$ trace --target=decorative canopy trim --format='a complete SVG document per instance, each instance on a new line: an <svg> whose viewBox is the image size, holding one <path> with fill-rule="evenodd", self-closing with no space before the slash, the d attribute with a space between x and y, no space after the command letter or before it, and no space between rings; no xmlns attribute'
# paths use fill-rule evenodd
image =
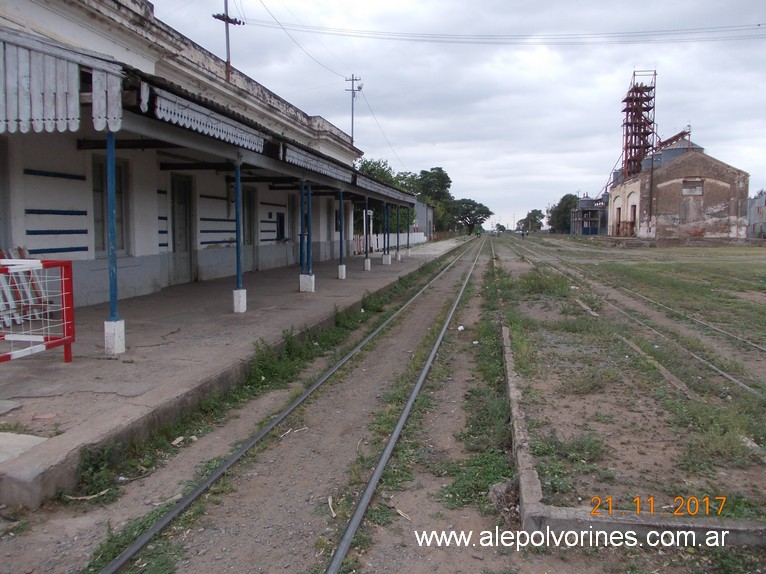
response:
<svg viewBox="0 0 766 574"><path fill-rule="evenodd" d="M356 185L361 188L384 195L384 196L410 204L415 204L415 198L410 195L373 180L361 174L357 174Z"/></svg>
<svg viewBox="0 0 766 574"><path fill-rule="evenodd" d="M353 171L350 169L345 169L330 162L324 160L309 153L289 145L285 145L285 154L284 158L286 162L323 175L331 177L345 183L351 183L353 179Z"/></svg>
<svg viewBox="0 0 766 574"><path fill-rule="evenodd" d="M202 106L158 88L152 87L155 96L155 114L158 119L192 130L258 153L262 153L266 138L243 124L207 109Z"/></svg>
<svg viewBox="0 0 766 574"><path fill-rule="evenodd" d="M108 130L117 131L121 128L122 118L121 90L122 86L122 70L119 65L88 52L84 52L65 45L6 28L0 26L0 133L57 132L78 131L80 127L80 68L89 69L92 73L92 116L94 128L99 131Z"/></svg>

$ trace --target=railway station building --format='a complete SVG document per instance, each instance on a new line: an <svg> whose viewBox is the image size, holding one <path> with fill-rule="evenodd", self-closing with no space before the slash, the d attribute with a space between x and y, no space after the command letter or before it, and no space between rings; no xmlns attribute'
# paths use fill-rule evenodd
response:
<svg viewBox="0 0 766 574"><path fill-rule="evenodd" d="M110 317L119 338L117 300L155 292L171 285L232 276L234 312L246 312L246 295L241 288L241 273L297 264L296 291L314 291L312 261L338 260L338 279L345 279L345 255L360 250L354 243L354 212L380 210L392 223L400 213L407 219L416 202L415 196L359 173L353 163L363 155L348 135L322 117L307 114L154 17L153 5L145 0L7 0L0 4L0 246L10 258L21 252L31 258L73 260L75 306L110 302ZM383 263L390 262L390 254L384 246Z"/></svg>
<svg viewBox="0 0 766 574"><path fill-rule="evenodd" d="M742 239L746 237L748 217L749 174L706 154L703 149L686 137L658 149L643 160L640 171L625 179L620 171L615 172L610 192L608 223L610 236L635 237L650 239L683 239L700 237L711 238Z"/></svg>

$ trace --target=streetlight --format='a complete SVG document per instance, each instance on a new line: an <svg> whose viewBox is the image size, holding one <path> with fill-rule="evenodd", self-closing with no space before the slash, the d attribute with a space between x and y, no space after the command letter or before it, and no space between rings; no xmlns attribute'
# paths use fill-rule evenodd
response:
<svg viewBox="0 0 766 574"><path fill-rule="evenodd" d="M360 81L362 78L356 77L352 74L351 78L346 78L346 82L351 82L351 88L345 90L351 92L351 143L353 146L354 140L354 101L356 97L356 92L361 91L363 86L364 85L360 82L357 88L354 82Z"/></svg>

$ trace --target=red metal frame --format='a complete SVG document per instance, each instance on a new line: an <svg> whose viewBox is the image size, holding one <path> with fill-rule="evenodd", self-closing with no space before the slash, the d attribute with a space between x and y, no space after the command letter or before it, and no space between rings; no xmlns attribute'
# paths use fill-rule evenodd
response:
<svg viewBox="0 0 766 574"><path fill-rule="evenodd" d="M73 290L72 261L44 260L40 262L43 269L60 268L60 274L61 312L60 333L43 336L44 350L64 346L64 361L68 363L72 361L72 351L71 346L75 341L74 303ZM12 360L15 353L0 354L0 362ZM10 274L11 267L6 266L0 266L0 274ZM12 288L17 296L19 295L18 285L13 284ZM0 329L0 340L5 340L6 334ZM39 295L39 285L34 284L34 290ZM20 352L18 356L24 356L31 353Z"/></svg>

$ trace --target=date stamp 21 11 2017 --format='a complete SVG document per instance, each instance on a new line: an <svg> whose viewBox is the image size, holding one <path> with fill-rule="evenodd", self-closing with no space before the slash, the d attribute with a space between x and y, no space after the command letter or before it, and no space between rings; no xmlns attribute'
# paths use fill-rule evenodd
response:
<svg viewBox="0 0 766 574"><path fill-rule="evenodd" d="M617 508L612 497L593 496L591 500L592 508L589 514L593 516L608 515L606 516L625 515L648 516L721 516L726 502L726 496L705 496L701 497L693 496L674 496L672 504L658 504L657 499L653 496L633 498L629 507L625 508Z"/></svg>

